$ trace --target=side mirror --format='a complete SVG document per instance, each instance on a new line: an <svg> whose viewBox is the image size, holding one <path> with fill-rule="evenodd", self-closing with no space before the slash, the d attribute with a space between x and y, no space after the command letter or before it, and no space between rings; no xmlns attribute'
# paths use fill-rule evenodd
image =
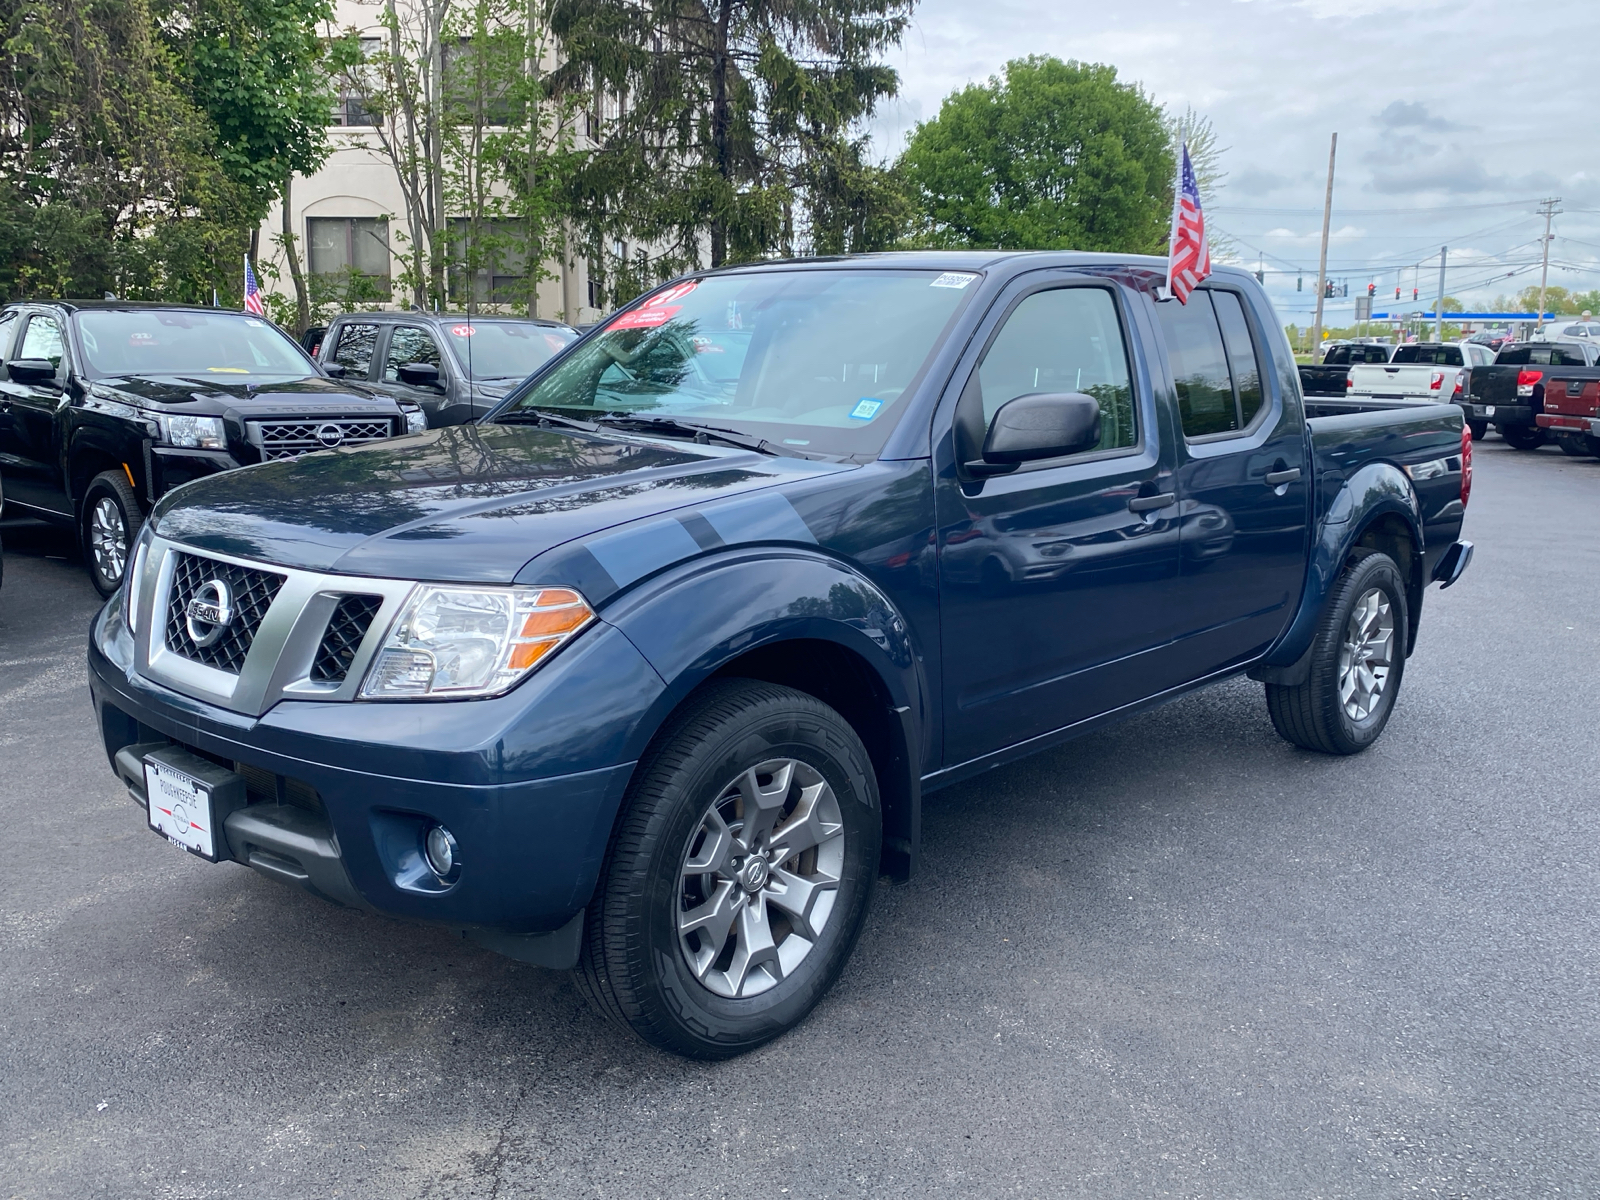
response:
<svg viewBox="0 0 1600 1200"><path fill-rule="evenodd" d="M978 474L995 474L1014 469L1022 463L1088 451L1098 446L1101 435L1101 412L1098 400L1081 393L1034 393L1016 397L1001 406L994 416L985 439L980 463L966 464L969 471Z"/></svg>
<svg viewBox="0 0 1600 1200"><path fill-rule="evenodd" d="M344 379L347 374L347 368L346 364L335 362L331 362L321 364L325 374L333 378Z"/></svg>
<svg viewBox="0 0 1600 1200"><path fill-rule="evenodd" d="M55 383L58 372L56 365L46 359L31 359L11 359L6 365L7 373L12 381L27 384Z"/></svg>
<svg viewBox="0 0 1600 1200"><path fill-rule="evenodd" d="M398 367L398 377L401 382L411 386L440 386L440 373L438 365L421 363L408 363Z"/></svg>

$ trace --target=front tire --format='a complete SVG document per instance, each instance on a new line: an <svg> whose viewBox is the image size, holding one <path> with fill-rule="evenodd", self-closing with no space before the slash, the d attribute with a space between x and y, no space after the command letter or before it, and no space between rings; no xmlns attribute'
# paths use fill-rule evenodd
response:
<svg viewBox="0 0 1600 1200"><path fill-rule="evenodd" d="M1291 686L1266 684L1266 700L1274 727L1285 740L1305 749L1333 755L1355 755L1375 743L1386 725L1402 681L1405 663L1408 612L1404 582L1396 562L1381 552L1363 549L1355 551L1329 596L1312 646L1309 675L1302 684Z"/></svg>
<svg viewBox="0 0 1600 1200"><path fill-rule="evenodd" d="M641 763L624 806L597 892L588 911L577 982L601 1012L660 1049L699 1059L724 1059L753 1049L796 1026L830 988L854 948L876 884L881 838L880 805L872 763L855 731L832 709L805 693L753 680L727 679L709 685L672 719Z"/></svg>
<svg viewBox="0 0 1600 1200"><path fill-rule="evenodd" d="M1543 446L1548 439L1544 429L1533 426L1501 426L1500 431L1503 439L1514 448L1518 450L1532 450Z"/></svg>
<svg viewBox="0 0 1600 1200"><path fill-rule="evenodd" d="M121 471L108 471L94 477L85 493L81 518L80 535L87 568L91 581L102 598L110 597L122 583L134 541L145 517L133 489Z"/></svg>

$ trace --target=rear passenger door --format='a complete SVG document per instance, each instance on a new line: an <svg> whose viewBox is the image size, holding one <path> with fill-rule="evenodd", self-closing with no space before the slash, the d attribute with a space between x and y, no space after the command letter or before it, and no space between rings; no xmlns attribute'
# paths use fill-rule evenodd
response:
<svg viewBox="0 0 1600 1200"><path fill-rule="evenodd" d="M1181 585L1176 596L1183 620L1181 650L1183 675L1192 680L1258 655L1283 632L1295 611L1303 588L1308 552L1309 463L1305 427L1297 404L1285 394L1269 353L1265 327L1243 294L1220 286L1196 289L1185 306L1170 298L1156 304L1183 433L1176 480L1180 506Z"/></svg>
<svg viewBox="0 0 1600 1200"><path fill-rule="evenodd" d="M338 323L328 335L323 347L323 362L340 364L346 368L344 378L354 381L370 381L378 344L379 325L372 322L350 321Z"/></svg>

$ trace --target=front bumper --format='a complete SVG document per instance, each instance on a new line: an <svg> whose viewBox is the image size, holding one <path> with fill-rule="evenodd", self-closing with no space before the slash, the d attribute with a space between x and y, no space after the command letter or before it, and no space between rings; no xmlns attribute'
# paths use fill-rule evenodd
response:
<svg viewBox="0 0 1600 1200"><path fill-rule="evenodd" d="M603 625L520 687L494 700L402 704L282 702L258 718L235 713L168 689L131 670L131 645L115 598L93 623L88 657L90 688L107 755L135 801L143 805L142 755L159 746L186 751L243 777L248 802L226 815L218 855L330 900L403 919L455 926L496 949L555 967L536 936L565 930L571 950L600 870L616 813L634 765L630 730L663 689L659 678L620 632ZM446 886L419 865L420 836L435 822L448 827L459 845L460 876Z"/></svg>

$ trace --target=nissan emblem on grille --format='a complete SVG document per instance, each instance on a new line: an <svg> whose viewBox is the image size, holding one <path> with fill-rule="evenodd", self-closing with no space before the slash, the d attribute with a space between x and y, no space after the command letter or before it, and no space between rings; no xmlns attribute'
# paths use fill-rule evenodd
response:
<svg viewBox="0 0 1600 1200"><path fill-rule="evenodd" d="M199 586L185 610L185 628L192 642L199 648L209 647L219 640L233 621L234 613L228 588L223 581L214 578Z"/></svg>
<svg viewBox="0 0 1600 1200"><path fill-rule="evenodd" d="M317 427L316 436L319 442L325 447L332 448L339 446L344 440L344 433L339 425L332 423L327 423Z"/></svg>

